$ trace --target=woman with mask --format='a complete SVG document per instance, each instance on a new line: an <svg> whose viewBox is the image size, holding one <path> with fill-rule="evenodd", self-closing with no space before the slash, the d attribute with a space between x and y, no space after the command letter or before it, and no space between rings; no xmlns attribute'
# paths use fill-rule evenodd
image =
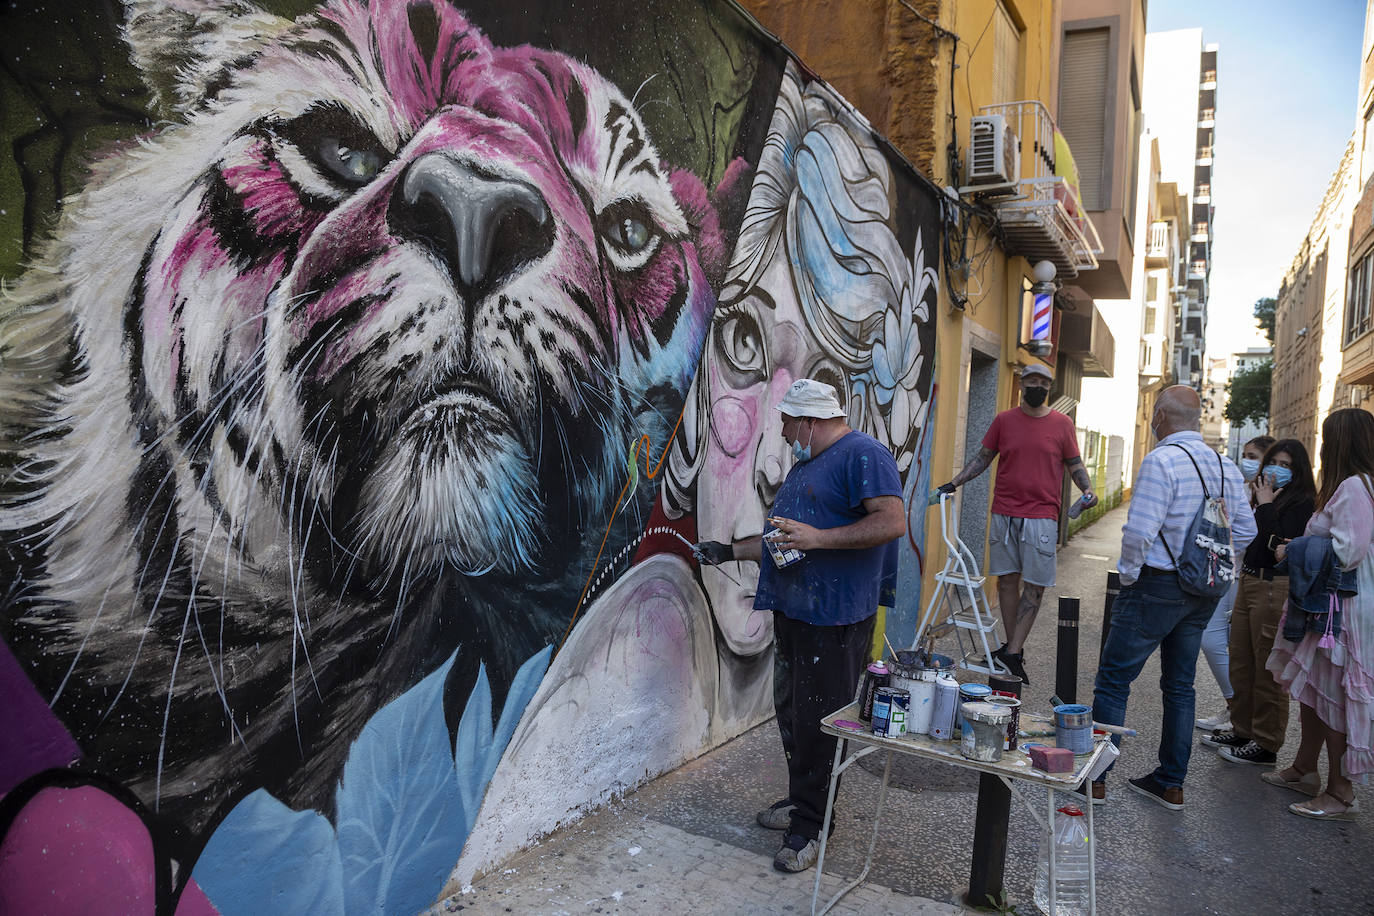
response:
<svg viewBox="0 0 1374 916"><path fill-rule="evenodd" d="M1204 656L1226 702L1226 708L1215 715L1196 719L1194 726L1207 732L1228 731L1232 726L1231 711L1234 693L1232 681L1229 675L1229 660L1228 647L1233 606L1236 600L1239 583L1237 580L1221 599L1203 635L1201 647ZM1255 504L1253 487L1265 452L1275 441L1271 436L1259 436L1245 443L1238 463L1247 485L1246 489L1252 508Z"/></svg>
<svg viewBox="0 0 1374 916"><path fill-rule="evenodd" d="M1358 809L1352 781L1374 770L1374 642L1374 415L1355 408L1336 410L1322 423L1321 486L1316 497L1317 510L1305 528L1305 536L1327 538L1341 569L1355 571L1357 594L1339 600L1339 616L1329 619L1330 626L1307 627L1297 641L1285 633L1276 639L1266 667L1300 705L1300 744L1291 766L1261 775L1266 782L1316 797L1289 806L1290 812L1314 819L1349 820ZM1328 755L1328 775L1324 790L1317 770L1322 747ZM1279 623L1282 628L1294 612L1289 602ZM1279 545L1280 559L1287 555L1286 545Z"/></svg>
<svg viewBox="0 0 1374 916"><path fill-rule="evenodd" d="M1313 512L1316 492L1310 459L1304 446L1294 438L1276 441L1266 452L1251 488L1258 533L1245 552L1230 630L1230 676L1235 692L1231 705L1232 728L1206 739L1229 762L1272 766L1285 738L1288 715L1288 696L1264 668L1272 648L1288 590L1289 576L1275 572L1275 548L1303 532Z"/></svg>

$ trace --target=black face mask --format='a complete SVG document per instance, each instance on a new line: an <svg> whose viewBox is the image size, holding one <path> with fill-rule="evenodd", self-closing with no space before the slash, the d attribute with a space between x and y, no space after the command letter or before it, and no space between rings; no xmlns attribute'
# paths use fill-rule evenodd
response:
<svg viewBox="0 0 1374 916"><path fill-rule="evenodd" d="M1028 387L1023 390L1023 397L1028 406L1035 408L1042 406L1045 402L1049 393L1048 389L1041 387Z"/></svg>

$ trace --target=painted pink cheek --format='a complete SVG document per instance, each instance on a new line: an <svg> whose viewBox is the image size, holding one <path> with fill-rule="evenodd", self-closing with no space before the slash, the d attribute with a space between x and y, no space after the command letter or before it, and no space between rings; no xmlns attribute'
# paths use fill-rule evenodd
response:
<svg viewBox="0 0 1374 916"><path fill-rule="evenodd" d="M744 451L753 438L756 426L754 409L757 402L752 400L748 401L734 396L724 396L714 402L710 421L712 433L718 448L729 457L737 457Z"/></svg>

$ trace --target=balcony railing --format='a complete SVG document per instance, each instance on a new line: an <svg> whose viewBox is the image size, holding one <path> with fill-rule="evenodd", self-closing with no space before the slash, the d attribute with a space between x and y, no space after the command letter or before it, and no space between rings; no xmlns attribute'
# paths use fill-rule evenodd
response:
<svg viewBox="0 0 1374 916"><path fill-rule="evenodd" d="M1163 220L1157 220L1151 223L1147 244L1146 257L1148 267L1166 267L1171 259L1171 225L1169 221Z"/></svg>
<svg viewBox="0 0 1374 916"><path fill-rule="evenodd" d="M1215 119L1215 108L1200 108L1199 115L1199 127L1210 127L1214 125Z"/></svg>
<svg viewBox="0 0 1374 916"><path fill-rule="evenodd" d="M1029 261L1048 260L1055 264L1060 278L1072 278L1080 272L1098 268L1097 256L1103 249L1095 226L1087 215L1077 192L1065 179L1055 174L1055 124L1045 106L1038 101L1029 100L981 107L980 113L1002 115L1016 135L1020 146L1020 172L1012 194L993 200L1009 253L1026 257Z"/></svg>
<svg viewBox="0 0 1374 916"><path fill-rule="evenodd" d="M1199 183L1195 189L1194 200L1197 203L1206 203L1210 202L1210 184L1206 183Z"/></svg>

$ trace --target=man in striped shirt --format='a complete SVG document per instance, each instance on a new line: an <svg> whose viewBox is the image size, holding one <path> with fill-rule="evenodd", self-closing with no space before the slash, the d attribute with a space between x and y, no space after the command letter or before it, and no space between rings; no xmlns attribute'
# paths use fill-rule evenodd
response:
<svg viewBox="0 0 1374 916"><path fill-rule="evenodd" d="M1194 708L1194 675L1201 637L1219 599L1196 596L1182 590L1175 567L1194 517L1204 498L1202 478L1210 495L1224 495L1230 519L1233 548L1239 556L1257 533L1240 471L1232 461L1220 462L1198 433L1201 407L1197 392L1181 384L1161 392L1150 426L1159 444L1144 459L1134 485L1118 563L1122 589L1116 600L1095 683L1093 711L1096 722L1123 725L1131 685L1156 649L1160 651L1163 723L1158 766L1152 773L1127 781L1133 790L1174 811L1183 808L1182 788L1190 755ZM1094 804L1105 798L1105 785L1099 781L1091 787Z"/></svg>

